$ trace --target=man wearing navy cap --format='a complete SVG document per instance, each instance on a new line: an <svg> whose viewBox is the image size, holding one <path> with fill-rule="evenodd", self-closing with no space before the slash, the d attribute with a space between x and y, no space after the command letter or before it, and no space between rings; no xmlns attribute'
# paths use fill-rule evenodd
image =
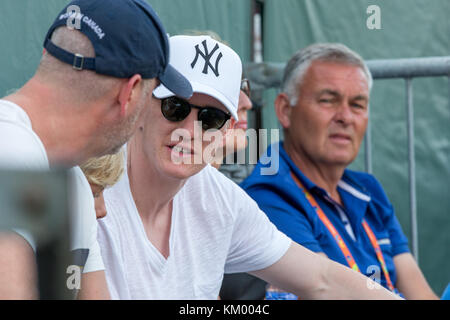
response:
<svg viewBox="0 0 450 320"><path fill-rule="evenodd" d="M368 118L369 96L372 80L370 72L360 56L341 44L314 44L296 53L287 64L282 82L281 91L275 101L276 114L284 130L284 141L271 146L242 186L278 228L294 240L309 249L360 272L394 292L400 291L406 298L436 298L409 251L407 240L394 214L393 208L378 181L372 175L345 169L357 156L367 125ZM268 155L279 160L278 172L273 175L264 175L263 171Z"/></svg>
<svg viewBox="0 0 450 320"><path fill-rule="evenodd" d="M80 263L84 273L81 282L80 298L107 298L106 284L103 264L96 239L97 228L91 190L78 166L89 158L117 152L135 131L137 122L154 89L160 82L184 98L191 97L192 89L188 81L169 65L169 45L165 30L152 8L142 0L74 0L62 10L49 30L44 42L45 51L35 75L17 92L0 100L0 136L9 138L0 140L0 166L4 168L29 169L47 169L56 166L74 167L70 170L76 182L71 250L88 253ZM37 297L34 264L32 252L33 240L23 229L15 232L0 234L0 298L33 298Z"/></svg>

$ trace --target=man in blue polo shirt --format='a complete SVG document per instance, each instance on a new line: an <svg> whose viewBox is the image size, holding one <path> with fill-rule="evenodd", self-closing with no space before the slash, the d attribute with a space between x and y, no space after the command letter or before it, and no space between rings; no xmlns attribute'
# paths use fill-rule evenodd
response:
<svg viewBox="0 0 450 320"><path fill-rule="evenodd" d="M295 241L311 250L359 271L393 291L399 292L409 299L437 298L429 286L409 250L407 239L403 233L390 203L379 182L372 175L345 169L356 158L367 127L368 118L369 96L372 80L369 70L360 56L341 44L315 44L297 52L287 64L282 81L281 90L275 101L275 111L284 131L284 141L271 146L242 186L257 203L275 225ZM273 167L273 161L277 161L278 173L267 176L267 166Z"/></svg>

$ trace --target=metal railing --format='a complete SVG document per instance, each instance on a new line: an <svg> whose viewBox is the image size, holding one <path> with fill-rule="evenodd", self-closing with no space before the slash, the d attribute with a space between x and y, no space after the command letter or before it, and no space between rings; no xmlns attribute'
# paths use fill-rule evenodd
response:
<svg viewBox="0 0 450 320"><path fill-rule="evenodd" d="M413 96L412 79L418 77L437 77L444 76L448 78L448 85L449 107L450 109L450 56L440 57L412 58L402 59L370 60L366 61L374 80L391 79L396 78L405 79L405 87L407 122L408 156L409 188L410 217L411 225L412 252L417 261L419 260L418 243L417 209L416 184L414 138L414 117ZM252 99L257 107L263 105L263 98L262 94L263 90L271 88L279 88L282 78L284 63L250 63L245 66L246 77L251 80L253 94ZM370 121L369 121L366 133L364 146L365 150L365 168L367 172L372 173L372 145Z"/></svg>

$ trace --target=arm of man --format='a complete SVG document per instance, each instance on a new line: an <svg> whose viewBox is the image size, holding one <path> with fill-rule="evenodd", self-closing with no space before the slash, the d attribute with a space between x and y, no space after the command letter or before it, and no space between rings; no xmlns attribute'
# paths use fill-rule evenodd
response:
<svg viewBox="0 0 450 320"><path fill-rule="evenodd" d="M31 247L24 238L12 232L0 232L0 300L9 299L17 300L34 299L38 299L37 282L37 267L34 253Z"/></svg>
<svg viewBox="0 0 450 320"><path fill-rule="evenodd" d="M107 299L111 299L107 285L105 273L105 269L102 258L99 244L97 240L97 223L94 202L91 189L85 176L79 167L75 167L70 170L75 183L75 212L72 217L72 243L73 249L88 249L88 255L84 267L81 279L80 290L77 296L78 299L102 300Z"/></svg>
<svg viewBox="0 0 450 320"><path fill-rule="evenodd" d="M393 259L397 274L397 281L396 285L398 290L404 295L406 299L439 299L432 290L428 284L425 278L415 260L413 256L409 253L405 253L396 255Z"/></svg>
<svg viewBox="0 0 450 320"><path fill-rule="evenodd" d="M314 253L294 242L292 242L291 246L283 257L277 262L265 269L252 272L253 274L278 287L295 294L304 299L400 299L400 297L382 287L368 278L361 274L322 256Z"/></svg>
<svg viewBox="0 0 450 320"><path fill-rule="evenodd" d="M80 300L109 300L110 298L109 291L107 285L105 273L103 270L99 271L91 272L87 273L83 273L81 279L81 285L80 290L77 297Z"/></svg>

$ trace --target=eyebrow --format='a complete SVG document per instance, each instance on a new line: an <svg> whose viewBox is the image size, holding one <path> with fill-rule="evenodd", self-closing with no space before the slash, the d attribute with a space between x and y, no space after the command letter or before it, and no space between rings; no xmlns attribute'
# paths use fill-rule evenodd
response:
<svg viewBox="0 0 450 320"><path fill-rule="evenodd" d="M329 94L335 96L340 96L340 93L337 91L329 89L324 89L320 91L319 91L317 95L318 96L320 96L324 94Z"/></svg>
<svg viewBox="0 0 450 320"><path fill-rule="evenodd" d="M352 100L363 100L367 102L369 100L367 96L363 95L358 95L354 97L353 96Z"/></svg>
<svg viewBox="0 0 450 320"><path fill-rule="evenodd" d="M328 94L336 97L340 97L342 95L337 91L329 89L324 89L318 92L317 96L318 97L324 94ZM363 100L367 102L369 100L367 96L361 94L354 97L351 97L351 100Z"/></svg>

